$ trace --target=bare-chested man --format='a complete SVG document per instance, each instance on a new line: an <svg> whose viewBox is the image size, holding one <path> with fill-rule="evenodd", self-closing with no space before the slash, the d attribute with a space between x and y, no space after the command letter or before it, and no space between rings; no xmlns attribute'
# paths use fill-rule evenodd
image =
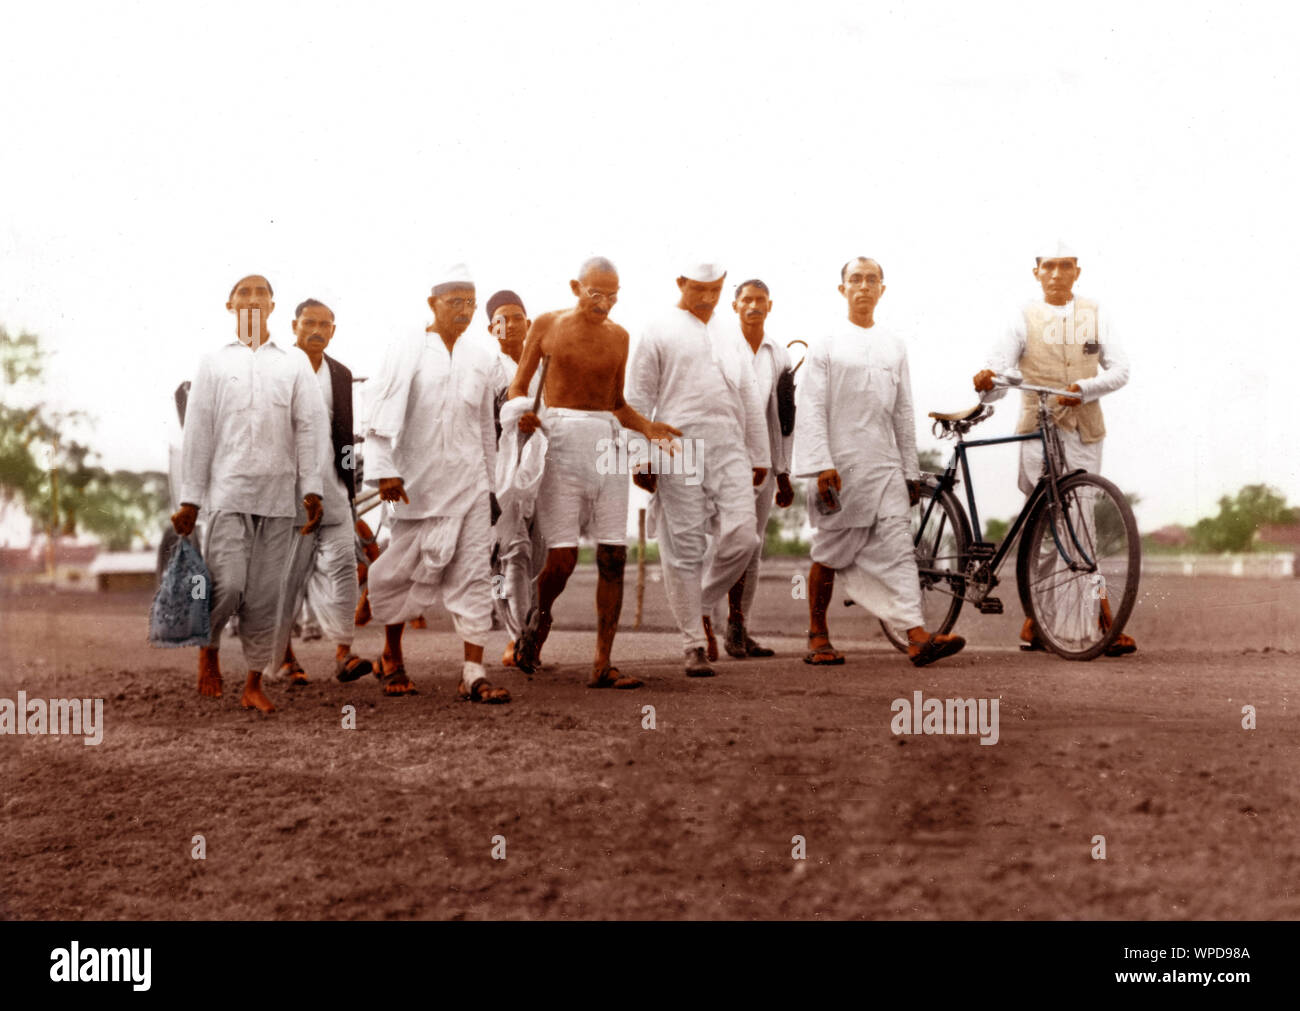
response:
<svg viewBox="0 0 1300 1011"><path fill-rule="evenodd" d="M517 645L516 662L525 671L535 671L552 621L551 609L576 565L579 539L584 533L597 542L597 642L590 687L636 688L643 682L621 674L611 663L611 650L622 605L629 475L599 465L623 426L658 444L682 433L664 422L650 422L624 401L623 390L629 343L627 331L607 318L618 297L619 279L614 265L603 257L586 260L570 288L579 300L573 309L543 314L533 324L509 396L525 398L533 375L545 356L550 358L543 391L546 405L542 418L527 409L517 421L524 434L543 428L549 440L545 470L537 501L537 522L549 553L537 582L538 606Z"/></svg>

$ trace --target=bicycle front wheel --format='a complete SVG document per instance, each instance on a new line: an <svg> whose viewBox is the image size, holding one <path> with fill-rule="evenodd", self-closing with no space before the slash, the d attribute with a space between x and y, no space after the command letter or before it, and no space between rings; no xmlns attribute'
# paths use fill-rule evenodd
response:
<svg viewBox="0 0 1300 1011"><path fill-rule="evenodd" d="M1019 550L1017 573L1022 598L1043 642L1054 652L1069 660L1090 660L1101 654L1123 630L1135 603L1140 578L1141 548L1136 521L1129 503L1114 484L1096 474L1080 473L1063 479L1059 485L1060 507L1044 497L1030 520Z"/></svg>
<svg viewBox="0 0 1300 1011"><path fill-rule="evenodd" d="M928 494L911 510L911 528L920 582L924 627L932 634L946 634L955 625L963 603L965 589L964 572L971 536L969 520L952 492L944 491L937 498L927 520L924 515L931 502ZM881 620L881 627L889 641L903 653L909 646L906 629L894 629ZM925 529L920 531L924 519Z"/></svg>

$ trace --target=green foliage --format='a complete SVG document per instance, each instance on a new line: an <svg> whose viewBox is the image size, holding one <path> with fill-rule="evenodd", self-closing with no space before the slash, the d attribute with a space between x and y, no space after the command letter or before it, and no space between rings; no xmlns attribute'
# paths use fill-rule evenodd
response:
<svg viewBox="0 0 1300 1011"><path fill-rule="evenodd" d="M0 326L0 374L3 378L5 395L0 402L0 501L19 501L36 523L48 531L54 524L57 499L57 533L71 536L83 531L97 535L108 550L127 550L137 537L149 542L157 532L169 505L167 475L157 472L108 471L93 464L94 449L62 434L86 418L81 412L52 411L39 399L47 354L34 334L11 336ZM15 406L15 400L30 400L25 406Z"/></svg>
<svg viewBox="0 0 1300 1011"><path fill-rule="evenodd" d="M1300 509L1287 507L1285 497L1267 485L1257 484L1242 487L1234 497L1225 496L1220 499L1218 516L1200 519L1191 530L1192 544L1195 550L1209 552L1244 552L1252 550L1255 534L1259 527L1266 524L1300 524Z"/></svg>
<svg viewBox="0 0 1300 1011"><path fill-rule="evenodd" d="M984 535L987 543L998 544L1004 539L1011 525L1009 520L998 519L997 518L984 520Z"/></svg>

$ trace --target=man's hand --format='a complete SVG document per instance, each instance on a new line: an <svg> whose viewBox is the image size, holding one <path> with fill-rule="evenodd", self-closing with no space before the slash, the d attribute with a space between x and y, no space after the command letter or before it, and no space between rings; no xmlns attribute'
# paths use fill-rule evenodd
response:
<svg viewBox="0 0 1300 1011"><path fill-rule="evenodd" d="M531 434L535 431L542 428L541 420L535 412L527 411L520 416L518 423L519 431L525 434Z"/></svg>
<svg viewBox="0 0 1300 1011"><path fill-rule="evenodd" d="M192 533L195 527L199 507L191 503L182 503L180 507L171 517L173 528L178 535L184 537Z"/></svg>
<svg viewBox="0 0 1300 1011"><path fill-rule="evenodd" d="M793 503L794 493L787 473L777 473L777 490L775 498L775 504L781 508L787 508Z"/></svg>
<svg viewBox="0 0 1300 1011"><path fill-rule="evenodd" d="M994 387L994 383L995 373L991 370L986 369L977 373L973 378L974 389L978 392L986 392L991 391Z"/></svg>
<svg viewBox="0 0 1300 1011"><path fill-rule="evenodd" d="M638 469L633 471L632 478L634 484L648 493L654 495L657 488L657 476L653 473L649 471L642 471Z"/></svg>
<svg viewBox="0 0 1300 1011"><path fill-rule="evenodd" d="M766 479L768 468L753 468L753 474L752 483L754 487L760 487Z"/></svg>
<svg viewBox="0 0 1300 1011"><path fill-rule="evenodd" d="M820 497L828 508L834 505L829 490L833 488L837 492L842 489L842 483L837 470L832 468L819 473L817 490Z"/></svg>
<svg viewBox="0 0 1300 1011"><path fill-rule="evenodd" d="M378 484L378 489L381 500L392 502L400 501L409 504L409 499L404 491L403 478L381 478Z"/></svg>
<svg viewBox="0 0 1300 1011"><path fill-rule="evenodd" d="M648 441L659 446L661 450L666 451L670 456L675 454L676 450L680 448L680 444L675 438L683 435L681 431L670 425L657 421L648 421L644 432L642 433Z"/></svg>
<svg viewBox="0 0 1300 1011"><path fill-rule="evenodd" d="M1058 404L1069 407L1075 407L1080 406L1083 402L1081 398L1077 398L1057 397ZM1080 387L1076 382L1065 388L1071 392L1080 392Z"/></svg>
<svg viewBox="0 0 1300 1011"><path fill-rule="evenodd" d="M303 498L303 504L307 514L307 521L301 529L300 533L305 536L314 532L321 524L323 517L323 505L321 496L314 494L309 494Z"/></svg>
<svg viewBox="0 0 1300 1011"><path fill-rule="evenodd" d="M909 479L906 482L910 506L915 506L919 504L921 497L923 486L921 481Z"/></svg>

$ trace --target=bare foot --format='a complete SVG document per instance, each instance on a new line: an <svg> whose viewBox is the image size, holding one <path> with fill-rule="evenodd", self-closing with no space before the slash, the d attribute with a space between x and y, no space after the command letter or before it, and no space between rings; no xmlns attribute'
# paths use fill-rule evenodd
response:
<svg viewBox="0 0 1300 1011"><path fill-rule="evenodd" d="M198 661L198 694L209 697L220 697L222 693L222 680L219 668L218 649L210 647L200 647Z"/></svg>
<svg viewBox="0 0 1300 1011"><path fill-rule="evenodd" d="M269 699L263 692L260 685L261 676L259 672L250 671L240 702L241 706L246 709L255 708L264 713L273 712L275 708Z"/></svg>

